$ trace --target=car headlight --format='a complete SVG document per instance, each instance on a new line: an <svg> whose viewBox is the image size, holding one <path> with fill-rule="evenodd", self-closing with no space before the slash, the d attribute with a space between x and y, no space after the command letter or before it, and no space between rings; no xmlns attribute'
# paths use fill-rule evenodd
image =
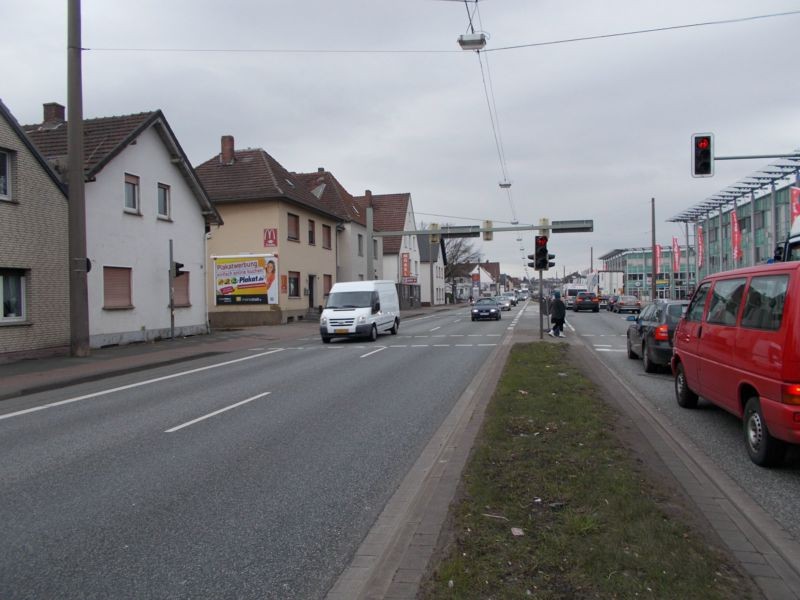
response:
<svg viewBox="0 0 800 600"><path fill-rule="evenodd" d="M490 308L490 312L497 312L497 309L496 308L492 308L491 310Z"/></svg>
<svg viewBox="0 0 800 600"><path fill-rule="evenodd" d="M320 319L320 324L322 325L326 325L327 323L327 317L323 316Z"/></svg>
<svg viewBox="0 0 800 600"><path fill-rule="evenodd" d="M472 313L478 314L477 313L480 311L477 309L472 309Z"/></svg>
<svg viewBox="0 0 800 600"><path fill-rule="evenodd" d="M366 318L365 315L361 315L360 317L359 315L358 322L360 323L364 323L366 322Z"/></svg>

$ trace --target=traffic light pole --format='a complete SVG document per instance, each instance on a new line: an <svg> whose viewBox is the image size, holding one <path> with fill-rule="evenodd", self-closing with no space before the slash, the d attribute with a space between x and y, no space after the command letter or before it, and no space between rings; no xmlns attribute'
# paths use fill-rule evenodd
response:
<svg viewBox="0 0 800 600"><path fill-rule="evenodd" d="M174 339L175 324L174 313L174 271L173 248L173 240L169 239L169 276L168 280L169 284L169 297L170 319L170 339Z"/></svg>
<svg viewBox="0 0 800 600"><path fill-rule="evenodd" d="M540 269L539 274L539 314L540 336L540 340L544 339L543 338L544 328L544 321L543 306L545 305L544 301L543 288L543 273Z"/></svg>

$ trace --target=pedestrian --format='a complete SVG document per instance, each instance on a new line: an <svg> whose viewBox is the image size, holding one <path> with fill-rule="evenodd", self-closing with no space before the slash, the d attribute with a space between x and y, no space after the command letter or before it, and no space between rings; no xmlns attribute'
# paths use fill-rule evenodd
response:
<svg viewBox="0 0 800 600"><path fill-rule="evenodd" d="M553 300L550 304L550 313L552 327L549 333L551 336L558 337L562 337L566 314L566 308L563 302L559 291L555 291Z"/></svg>

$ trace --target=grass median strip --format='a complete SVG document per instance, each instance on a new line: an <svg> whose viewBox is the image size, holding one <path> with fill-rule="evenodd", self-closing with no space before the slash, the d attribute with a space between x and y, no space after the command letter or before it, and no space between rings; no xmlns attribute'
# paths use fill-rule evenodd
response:
<svg viewBox="0 0 800 600"><path fill-rule="evenodd" d="M615 415L591 383L570 364L568 345L539 342L514 346L488 411L463 479L460 499L451 508L448 540L441 559L421 587L422 599L482 598L748 598L752 583L735 568L733 561L684 520L655 474L647 472L614 433Z"/></svg>

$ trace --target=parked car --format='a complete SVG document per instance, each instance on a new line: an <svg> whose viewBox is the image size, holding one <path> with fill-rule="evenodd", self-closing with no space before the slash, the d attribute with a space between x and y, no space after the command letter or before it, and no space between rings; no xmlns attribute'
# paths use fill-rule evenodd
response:
<svg viewBox="0 0 800 600"><path fill-rule="evenodd" d="M680 407L693 408L697 406L699 396L741 418L746 449L753 463L766 467L781 464L789 444L800 444L800 300L800 262L766 264L718 273L707 277L701 282L676 330L671 365L674 376L676 400Z"/></svg>
<svg viewBox="0 0 800 600"><path fill-rule="evenodd" d="M497 301L492 297L484 297L477 300L471 308L471 320L474 321L482 319L490 319L501 320L501 308Z"/></svg>
<svg viewBox="0 0 800 600"><path fill-rule="evenodd" d="M495 298L496 302L500 305L501 310L510 311L512 306L511 300L505 296L496 296Z"/></svg>
<svg viewBox="0 0 800 600"><path fill-rule="evenodd" d="M607 300L607 305L606 307L608 311L613 311L614 304L615 304L619 296L617 295L610 295Z"/></svg>
<svg viewBox="0 0 800 600"><path fill-rule="evenodd" d="M629 316L627 320L631 322L627 331L627 353L629 358L634 359L641 358L645 372L651 373L662 367L669 367L672 356L674 331L689 303L688 300L660 300L645 307L638 316Z"/></svg>
<svg viewBox="0 0 800 600"><path fill-rule="evenodd" d="M625 312L639 313L641 310L641 302L634 296L622 295L617 297L612 309L612 312L620 313Z"/></svg>
<svg viewBox="0 0 800 600"><path fill-rule="evenodd" d="M574 312L578 312L581 310L590 310L594 312L599 312L599 298L594 292L579 292L575 298L573 306Z"/></svg>

